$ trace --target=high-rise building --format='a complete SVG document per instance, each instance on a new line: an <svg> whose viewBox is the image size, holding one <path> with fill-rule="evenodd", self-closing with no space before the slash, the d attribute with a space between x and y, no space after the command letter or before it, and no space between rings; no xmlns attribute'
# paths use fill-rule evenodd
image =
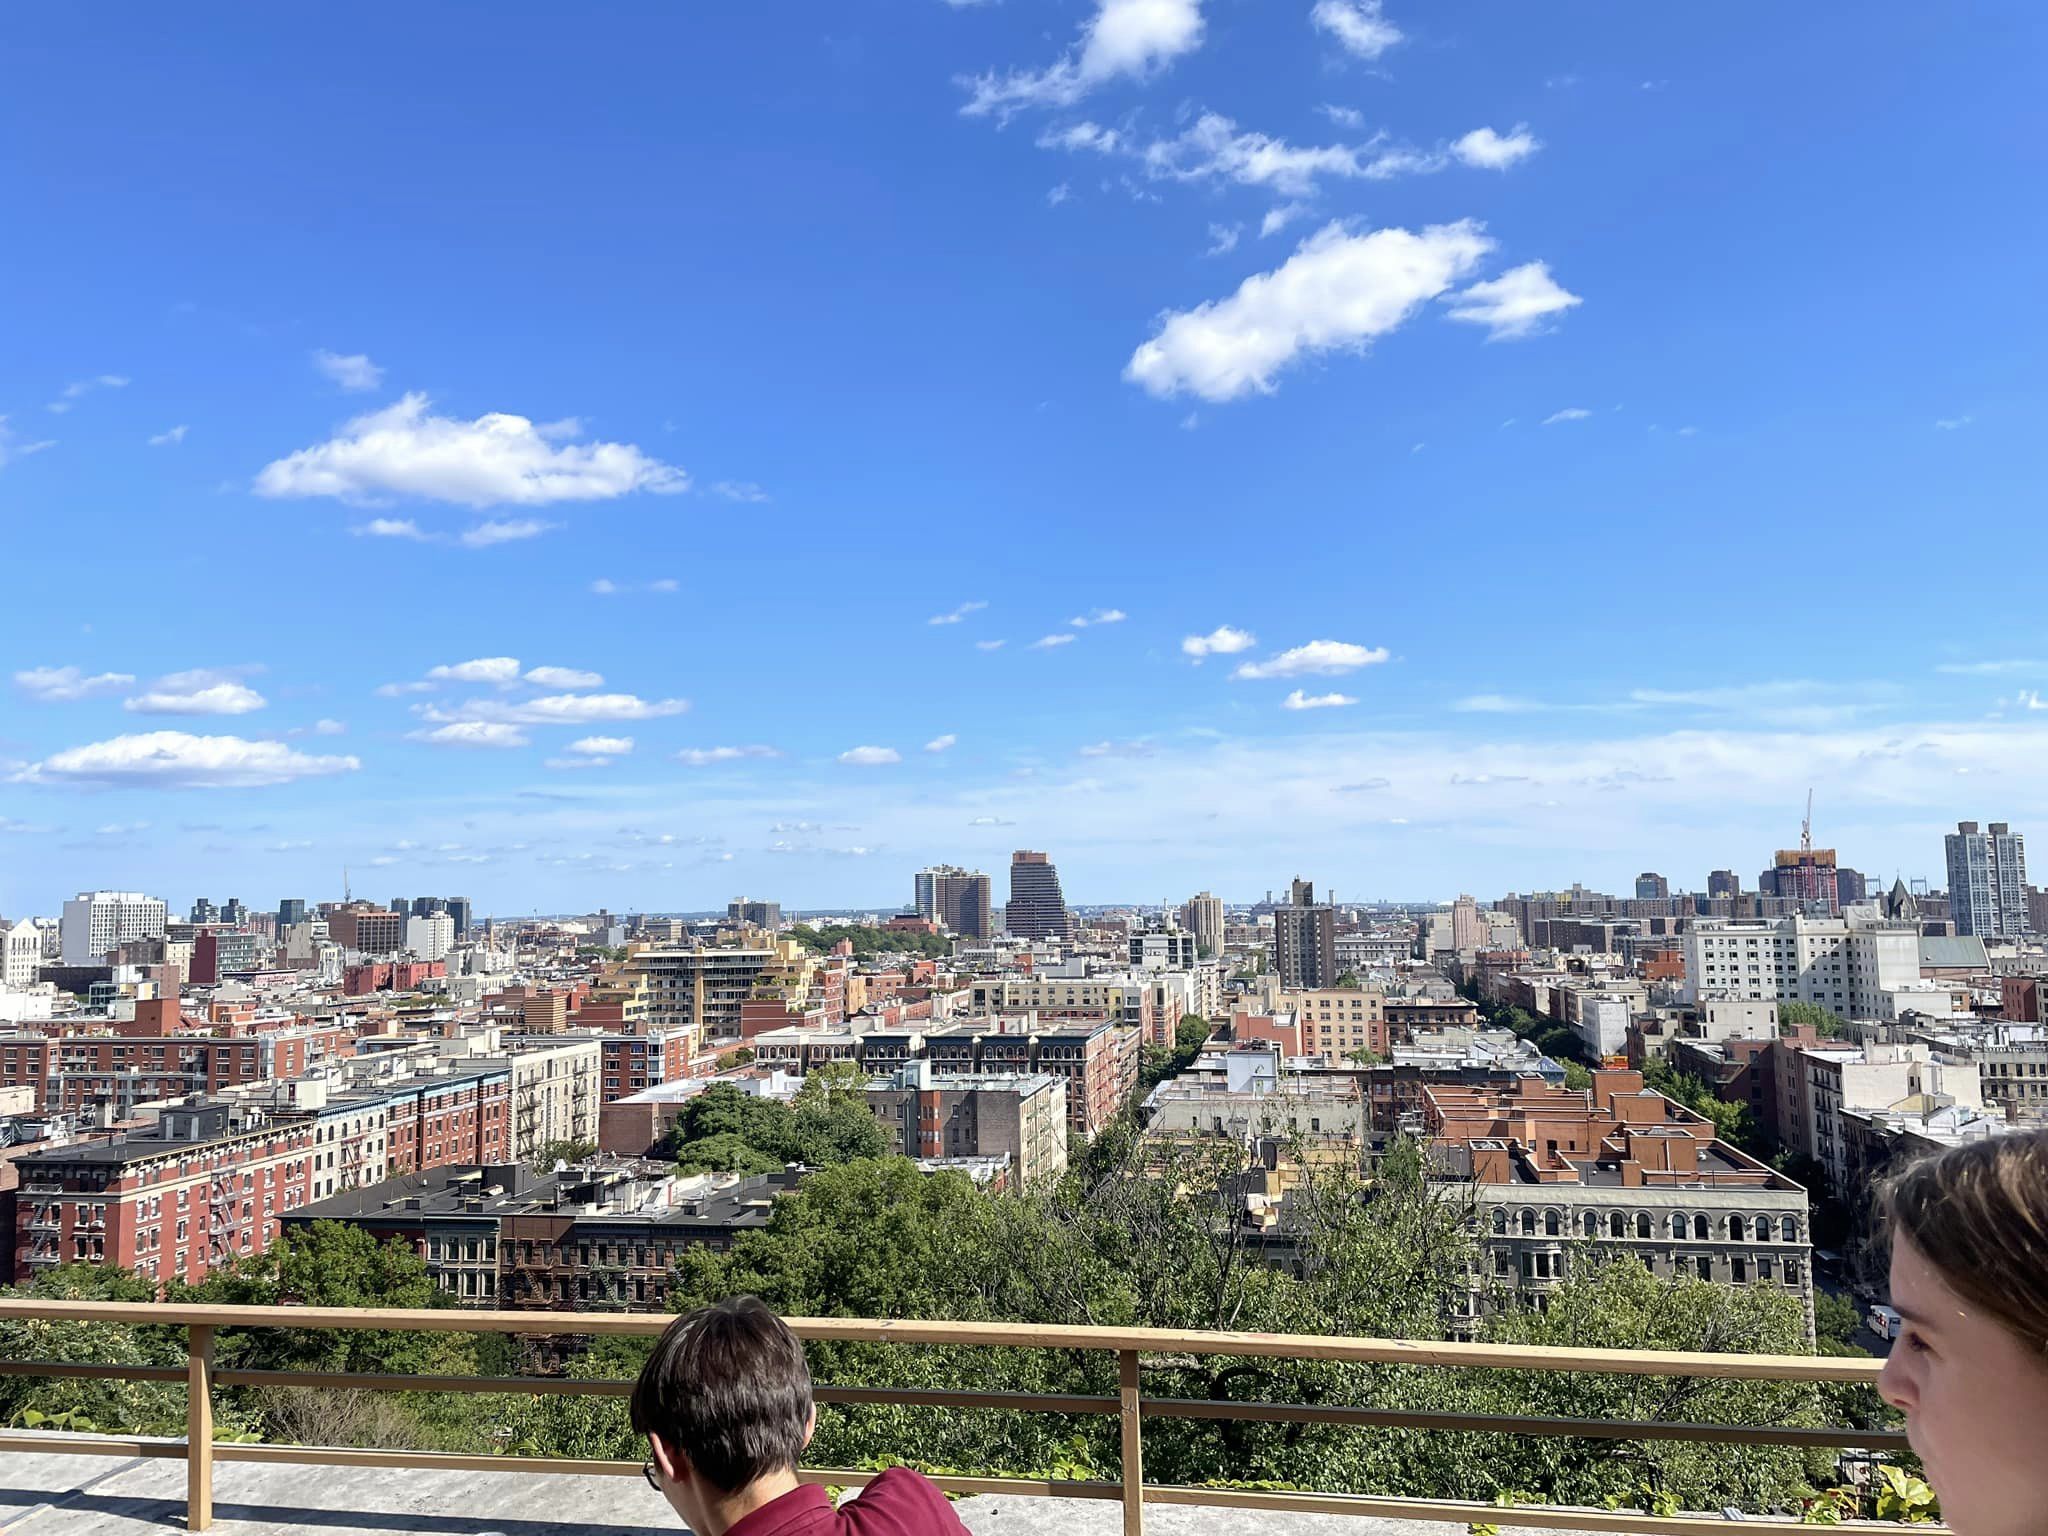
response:
<svg viewBox="0 0 2048 1536"><path fill-rule="evenodd" d="M1275 927L1274 966L1285 990L1311 990L1333 986L1337 975L1335 948L1335 915L1333 906L1314 904L1312 882L1296 878L1292 883L1289 904L1273 908Z"/></svg>
<svg viewBox="0 0 2048 1536"><path fill-rule="evenodd" d="M1477 907L1475 899L1462 893L1453 904L1451 915L1451 944L1453 949L1460 952L1473 951L1486 946L1488 939L1488 928Z"/></svg>
<svg viewBox="0 0 2048 1536"><path fill-rule="evenodd" d="M1776 851L1773 866L1759 874L1759 893L1797 902L1807 915L1838 915L1841 905L1837 882L1836 850L1804 847Z"/></svg>
<svg viewBox="0 0 2048 1536"><path fill-rule="evenodd" d="M108 951L135 939L163 937L168 921L167 902L135 892L95 891L83 892L63 904L61 922L61 948L64 964L98 964Z"/></svg>
<svg viewBox="0 0 2048 1536"><path fill-rule="evenodd" d="M1642 872L1635 879L1634 886L1635 898L1639 900L1655 900L1668 899L1670 892L1668 879L1660 874L1653 872Z"/></svg>
<svg viewBox="0 0 2048 1536"><path fill-rule="evenodd" d="M1848 868L1838 868L1836 875L1837 892L1839 904L1843 906L1864 901L1868 893L1867 880L1861 872Z"/></svg>
<svg viewBox="0 0 2048 1536"><path fill-rule="evenodd" d="M1963 821L1945 841L1951 915L1958 934L1985 937L2015 937L2029 932L2023 835L2011 832L2008 823L1991 823L1985 832L1973 821Z"/></svg>
<svg viewBox="0 0 2048 1536"><path fill-rule="evenodd" d="M782 912L779 902L738 898L728 902L727 921L764 929L772 933L779 930L782 920Z"/></svg>
<svg viewBox="0 0 2048 1536"><path fill-rule="evenodd" d="M403 930L404 947L423 960L432 961L444 959L454 944L453 919L445 911L407 917Z"/></svg>
<svg viewBox="0 0 2048 1536"><path fill-rule="evenodd" d="M987 938L992 934L992 881L984 872L967 870L951 865L937 865L918 871L914 876L914 903L919 916L964 937Z"/></svg>
<svg viewBox="0 0 2048 1536"><path fill-rule="evenodd" d="M465 941L470 933L472 920L470 898L463 896L452 896L447 899L447 911L455 919L456 941L459 944Z"/></svg>
<svg viewBox="0 0 2048 1536"><path fill-rule="evenodd" d="M194 899L188 915L188 921L193 924L205 924L219 921L219 910L209 898L201 896Z"/></svg>
<svg viewBox="0 0 2048 1536"><path fill-rule="evenodd" d="M1182 909L1181 919L1185 927L1196 936L1198 956L1209 958L1220 956L1223 946L1224 907L1220 898L1204 890L1191 898Z"/></svg>
<svg viewBox="0 0 2048 1536"><path fill-rule="evenodd" d="M1056 868L1044 852L1018 850L1013 854L1006 917L1007 931L1013 936L1027 939L1072 938L1074 930L1073 920L1066 906Z"/></svg>
<svg viewBox="0 0 2048 1536"><path fill-rule="evenodd" d="M1707 895L1711 898L1737 898L1741 893L1740 877L1732 870L1721 869L1710 872L1707 882Z"/></svg>
<svg viewBox="0 0 2048 1536"><path fill-rule="evenodd" d="M222 907L219 921L230 926L239 927L247 922L249 915L248 908L237 897L230 897Z"/></svg>
<svg viewBox="0 0 2048 1536"><path fill-rule="evenodd" d="M280 931L306 920L307 912L307 903L304 899L286 898L280 900L277 910L277 925Z"/></svg>

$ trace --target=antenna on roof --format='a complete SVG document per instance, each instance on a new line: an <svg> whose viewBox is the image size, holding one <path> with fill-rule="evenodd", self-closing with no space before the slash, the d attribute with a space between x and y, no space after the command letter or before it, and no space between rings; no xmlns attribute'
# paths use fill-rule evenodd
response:
<svg viewBox="0 0 2048 1536"><path fill-rule="evenodd" d="M1801 849L1803 854L1810 856L1812 851L1812 837L1811 833L1813 790L1809 788L1806 813L1802 823Z"/></svg>

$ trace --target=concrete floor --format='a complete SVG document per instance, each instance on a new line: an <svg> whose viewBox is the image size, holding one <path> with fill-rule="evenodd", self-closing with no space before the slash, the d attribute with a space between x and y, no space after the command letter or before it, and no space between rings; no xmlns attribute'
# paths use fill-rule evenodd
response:
<svg viewBox="0 0 2048 1536"><path fill-rule="evenodd" d="M431 1536L679 1536L683 1529L662 1501L636 1477L581 1477L523 1473L462 1473L216 1463L214 1531L220 1536L380 1536L400 1532ZM183 1462L0 1451L0 1536L159 1536L184 1529ZM1461 1536L1460 1525L1236 1511L1160 1504L1146 1509L1147 1536ZM954 1507L975 1536L1119 1536L1120 1506L1107 1502L980 1496L959 1501Z"/></svg>

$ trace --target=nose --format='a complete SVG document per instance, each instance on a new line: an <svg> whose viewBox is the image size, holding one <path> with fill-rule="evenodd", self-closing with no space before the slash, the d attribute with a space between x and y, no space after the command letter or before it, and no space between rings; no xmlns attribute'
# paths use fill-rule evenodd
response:
<svg viewBox="0 0 2048 1536"><path fill-rule="evenodd" d="M1915 1402L1915 1394L1910 1378L1907 1353L1895 1346L1888 1355L1879 1377L1877 1387L1880 1396L1892 1407L1902 1412L1911 1413Z"/></svg>

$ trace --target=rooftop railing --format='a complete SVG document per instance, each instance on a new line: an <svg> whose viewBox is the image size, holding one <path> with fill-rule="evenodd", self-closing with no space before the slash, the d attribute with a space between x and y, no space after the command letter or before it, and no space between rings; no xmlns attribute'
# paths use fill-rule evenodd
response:
<svg viewBox="0 0 2048 1536"><path fill-rule="evenodd" d="M1428 1367L1785 1382L1875 1383L1882 1362L1864 1359L1622 1350L1157 1329L790 1317L796 1336L815 1341L1094 1352L1116 1356L1119 1387L1116 1396L818 1385L819 1403L1118 1417L1122 1473L1116 1482L943 1474L933 1479L947 1491L1120 1502L1124 1536L1143 1536L1145 1505L1182 1505L1656 1536L1802 1536L1812 1527L1783 1517L1715 1517L1530 1504L1504 1509L1491 1503L1291 1490L1146 1483L1143 1471L1146 1420L1215 1420L1634 1441L1897 1451L1907 1448L1902 1432L1872 1429L1627 1421L1411 1411L1316 1403L1248 1402L1149 1396L1142 1387L1146 1358L1198 1355ZM0 1453L38 1451L186 1461L188 1530L212 1524L215 1463L298 1464L403 1469L639 1476L639 1462L215 1441L214 1389L232 1387L626 1397L632 1382L548 1377L445 1376L219 1368L214 1357L218 1329L274 1328L652 1338L674 1321L670 1315L117 1303L0 1298L0 1319L185 1328L185 1367L0 1359L0 1376L187 1383L186 1435L181 1438L0 1429ZM858 1469L805 1468L805 1482L858 1487L878 1474ZM1896 1530L1889 1523L1848 1521L1837 1528L1868 1532Z"/></svg>

